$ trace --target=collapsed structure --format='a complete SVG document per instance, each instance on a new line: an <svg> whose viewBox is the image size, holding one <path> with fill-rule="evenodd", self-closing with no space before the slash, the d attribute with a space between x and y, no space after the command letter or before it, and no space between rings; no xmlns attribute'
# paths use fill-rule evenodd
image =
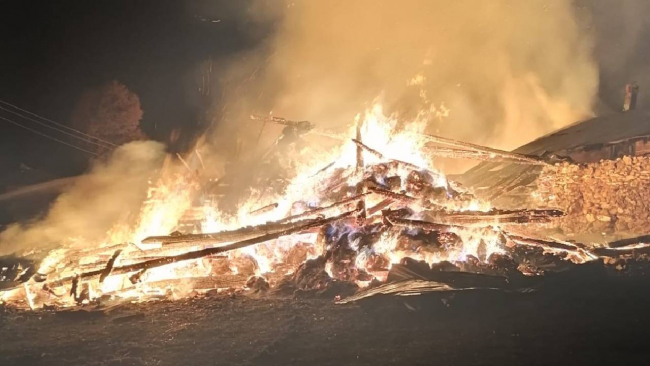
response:
<svg viewBox="0 0 650 366"><path fill-rule="evenodd" d="M21 267L14 286L0 293L0 299L13 305L34 308L75 305L127 299L134 300L163 297L183 297L200 292L245 288L261 291L271 288L286 293L315 292L332 296L350 295L362 287L376 293L395 291L395 282L406 281L407 292L480 287L510 289L517 285L527 285L525 278L604 257L635 256L648 250L642 238L602 245L562 241L541 235L565 216L561 208L573 213L577 208L561 204L569 197L558 194L568 182L554 178L546 182L546 200L521 200L519 207L493 207L492 195L506 191L482 192L477 196L473 190L436 170L431 162L437 157L472 159L486 161L488 166L502 165L518 171L513 180L522 186L531 171L564 172L569 170L571 176L580 175L572 165L552 165L559 160L553 156L508 152L424 134L422 120L398 129L394 120L373 109L344 136L338 149L297 169L293 177L279 190L268 192L269 182L263 181L233 214L220 211L218 202L210 202L201 208L205 213L199 232L179 232L179 221L160 229L159 235L144 237L135 235L149 230L133 230L132 241L99 243L94 247L63 247L48 254L36 269ZM168 189L162 189L164 196L147 202L139 222L148 227L161 218L177 217L188 209L186 203L195 184L174 176L171 186L183 191L176 201ZM301 133L320 133L311 124L300 122ZM292 126L291 120L275 119L288 127Z"/></svg>
<svg viewBox="0 0 650 366"><path fill-rule="evenodd" d="M553 163L564 162L578 164L583 164L620 159L624 156L642 156L650 152L650 112L643 110L632 110L624 113L616 113L579 122L537 139L520 147L512 152L543 158ZM477 196L503 207L511 207L523 204L537 204L534 195L537 189L537 179L543 171L549 173L550 169L539 166L526 166L511 164L507 162L487 162L476 166L456 178L465 185L472 188Z"/></svg>

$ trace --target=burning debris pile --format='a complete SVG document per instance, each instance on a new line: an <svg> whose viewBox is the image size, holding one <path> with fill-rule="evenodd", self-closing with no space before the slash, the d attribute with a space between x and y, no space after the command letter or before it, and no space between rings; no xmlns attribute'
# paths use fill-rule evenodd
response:
<svg viewBox="0 0 650 366"><path fill-rule="evenodd" d="M127 241L122 230L115 229L106 241L93 248L62 247L49 253L42 261L36 273L0 294L1 300L13 305L33 308L70 306L117 300L141 301L153 298L180 298L199 293L220 292L245 288L257 292L274 291L282 293L334 296L349 295L361 288L379 292L384 283L412 279L435 281L437 289L486 287L505 289L520 279L606 256L629 255L634 241L609 248L530 237L525 228L544 228L563 215L561 211L550 209L499 210L475 198L472 193L433 168L431 160L437 156L500 160L521 164L547 165L543 160L423 134L423 122L410 124L407 128L397 129L395 120L384 116L376 107L351 131L350 135L331 156L309 157L282 190L269 195L268 190L258 189L233 213L220 211L218 202L207 202L202 206L205 216L199 232L180 232L179 213L187 211L196 181L174 177L169 185L157 189L143 207L138 226ZM154 230L168 235L148 236Z"/></svg>
<svg viewBox="0 0 650 366"><path fill-rule="evenodd" d="M573 234L584 232L590 232L647 234L650 221L650 157L634 157L626 156L615 161L608 160L584 165L577 165L566 162L543 170L538 183L538 198L541 205L561 208L567 215L557 222L559 226L565 233Z"/></svg>

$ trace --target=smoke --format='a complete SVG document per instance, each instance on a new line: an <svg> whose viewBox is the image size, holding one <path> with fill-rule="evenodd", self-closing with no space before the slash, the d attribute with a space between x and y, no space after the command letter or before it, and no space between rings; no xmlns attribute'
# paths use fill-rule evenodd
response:
<svg viewBox="0 0 650 366"><path fill-rule="evenodd" d="M650 104L650 66L647 61L650 50L650 44L646 41L650 35L650 22L646 15L650 10L650 2L643 0L622 0L615 2L604 0L579 0L576 6L583 12L588 13L596 35L595 54L600 70L600 79L601 83L599 92L602 105L613 111L621 111L624 87L626 83L635 82L640 86L640 91L638 106L642 108Z"/></svg>
<svg viewBox="0 0 650 366"><path fill-rule="evenodd" d="M30 223L15 223L0 233L0 255L10 254L18 250L47 247L75 240L84 245L98 244L106 239L107 232L117 223L124 221L132 214L137 214L147 194L148 182L160 167L165 155L163 145L157 142L133 142L122 146L115 150L107 161L97 162L90 172L76 179L75 183L56 199L45 216Z"/></svg>
<svg viewBox="0 0 650 366"><path fill-rule="evenodd" d="M405 120L424 108L448 112L448 117L430 120L429 132L505 149L512 149L541 135L591 115L598 88L598 69L593 57L593 40L588 21L579 20L571 1L461 0L454 1L420 0L403 1L334 0L330 1L286 1L275 23L275 30L270 39L255 52L247 52L225 69L229 73L251 76L240 90L218 107L239 105L242 113L235 118L225 118L217 128L216 136L231 135L235 130L249 142L260 128L244 119L252 111L314 122L320 127L330 127L348 123L378 97L388 111L399 113Z"/></svg>
<svg viewBox="0 0 650 366"><path fill-rule="evenodd" d="M611 32L612 42L627 41L621 52L630 57L643 26L625 22L622 30L604 21L613 5L594 5L587 14L578 14L571 0L494 0L486 1L464 0L335 0L321 1L301 0L257 1L196 1L187 6L191 13L203 14L202 24L239 35L223 46L232 53L214 56L209 65L211 83L215 84L207 96L213 100L214 131L205 139L209 149L221 154L205 158L208 168L220 163L225 152L235 155L247 150L259 153L258 147L276 138L282 127L270 126L259 136L260 124L247 118L250 113L270 114L297 120L309 120L321 128L334 128L351 123L356 115L378 100L384 104L384 111L399 114L405 121L422 110L437 110L441 117L429 120L428 132L509 150L553 130L592 115L598 89L598 68L594 54L602 57L608 69L620 68L621 58L607 57L607 47L595 48L592 16L598 26L598 36ZM84 243L102 241L110 229L140 209L147 193L148 180L160 166L165 155L161 145L153 142L135 142L117 149L109 161L99 163L56 200L44 218L30 223L12 225L0 234L0 253L65 241L69 238L83 238ZM616 6L616 17L643 17L635 5Z"/></svg>

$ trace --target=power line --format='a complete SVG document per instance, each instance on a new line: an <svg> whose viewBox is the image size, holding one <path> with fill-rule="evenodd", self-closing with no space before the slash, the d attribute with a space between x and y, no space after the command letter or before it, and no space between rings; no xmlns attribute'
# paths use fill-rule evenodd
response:
<svg viewBox="0 0 650 366"><path fill-rule="evenodd" d="M107 148L112 148L112 146L96 142L97 141L90 140L68 132L64 130L50 125L34 119L23 115L17 112L5 108L0 105L0 110L3 110L25 119L33 122L48 128L55 130L64 134L88 143Z"/></svg>
<svg viewBox="0 0 650 366"><path fill-rule="evenodd" d="M0 103L10 106L21 111L29 114L39 118L43 120L54 124L62 128L73 131L79 134L87 137L93 139L97 140L113 147L118 146L113 143L85 133L70 127L56 122L50 119L41 116L37 114L21 108L15 105L2 100L0 100ZM11 113L17 114L15 111Z"/></svg>
<svg viewBox="0 0 650 366"><path fill-rule="evenodd" d="M4 120L15 125L30 131L44 137L55 141L76 149L90 154L96 156L100 155L99 154L79 147L75 145L60 140L56 138L40 132L36 130L23 125L19 123L4 117L0 116L0 119Z"/></svg>

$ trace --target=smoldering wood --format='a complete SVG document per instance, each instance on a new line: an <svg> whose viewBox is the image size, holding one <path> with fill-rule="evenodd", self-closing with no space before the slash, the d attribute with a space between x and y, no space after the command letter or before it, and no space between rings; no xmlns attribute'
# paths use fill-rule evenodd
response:
<svg viewBox="0 0 650 366"><path fill-rule="evenodd" d="M606 245L610 248L619 248L632 245L644 243L650 244L650 235L645 235L636 237L630 238L628 238L610 242Z"/></svg>
<svg viewBox="0 0 650 366"><path fill-rule="evenodd" d="M393 265L388 275L387 282L394 282L406 279L421 279L441 283L459 288L495 288L506 289L510 287L506 277L498 275L492 275L460 271L460 269L450 263L453 267L448 270L441 270L430 266L425 262L406 258L402 263Z"/></svg>
<svg viewBox="0 0 650 366"><path fill-rule="evenodd" d="M271 232L283 230L309 222L310 220L288 223L283 218L283 222L270 222L256 226L248 226L233 230L212 233L171 235L161 236L154 236L143 239L142 243L146 244L155 243L162 243L164 248L148 250L142 253L144 255L150 255L157 252L166 251L170 249L176 249L177 247L172 248L170 245L175 244L181 244L180 248L192 244L215 245L234 241L238 241L247 239Z"/></svg>
<svg viewBox="0 0 650 366"><path fill-rule="evenodd" d="M365 150L373 155L374 155L380 159L386 159L401 165L403 165L412 169L418 170L423 169L416 165L411 163L395 159L390 159L386 158L383 154L376 150L371 148L360 141L356 139L352 139L352 141L356 144L358 148ZM359 149L356 151L360 151Z"/></svg>
<svg viewBox="0 0 650 366"><path fill-rule="evenodd" d="M69 294L75 298L77 297L77 291L79 283L80 277L77 275L72 278L72 283L71 287L70 292ZM51 289L51 288L47 283L43 285L45 288L46 286Z"/></svg>
<svg viewBox="0 0 650 366"><path fill-rule="evenodd" d="M61 294L58 294L46 284L44 284L42 288L45 291L49 294L53 296L58 298L66 294L65 293Z"/></svg>
<svg viewBox="0 0 650 366"><path fill-rule="evenodd" d="M202 290L233 287L243 287L249 277L248 275L240 274L221 274L219 275L182 278L176 278L157 281L147 282L148 287L162 289L183 287L194 290ZM137 288L136 285L138 281L134 282L130 282L133 284L114 291L104 293L105 296L118 296L123 293Z"/></svg>
<svg viewBox="0 0 650 366"><path fill-rule="evenodd" d="M635 255L650 254L650 244L642 247L636 247L636 246L628 248L623 247L619 247L615 249L613 248L598 248L592 249L592 253L602 257L618 257L626 255Z"/></svg>
<svg viewBox="0 0 650 366"><path fill-rule="evenodd" d="M315 173L311 176L312 178L317 176L322 173L326 171L333 166L336 162L335 160L324 167L320 169Z"/></svg>
<svg viewBox="0 0 650 366"><path fill-rule="evenodd" d="M413 211L408 208L400 208L398 209L386 209L381 211L383 217L386 218L404 218L413 214Z"/></svg>
<svg viewBox="0 0 650 366"><path fill-rule="evenodd" d="M383 180L385 186L390 190L396 190L400 188L402 183L402 180L400 176L392 176L388 177L385 177Z"/></svg>
<svg viewBox="0 0 650 366"><path fill-rule="evenodd" d="M519 245L523 245L534 246L552 250L560 250L570 252L576 252L581 253L581 249L577 246L565 243L558 242L554 241L544 240L526 237L512 235L505 233L507 239L514 243Z"/></svg>
<svg viewBox="0 0 650 366"><path fill-rule="evenodd" d="M397 282L381 284L381 285L362 290L349 297L336 301L336 304L347 304L352 303L377 295L408 296L419 295L425 293L459 291L451 286L436 282L416 279Z"/></svg>
<svg viewBox="0 0 650 366"><path fill-rule="evenodd" d="M342 133L337 132L330 130L326 130L314 128L313 128L307 132L306 135L314 135L328 138L340 141L347 141L349 137L349 135Z"/></svg>
<svg viewBox="0 0 650 366"><path fill-rule="evenodd" d="M300 214L293 215L279 220L275 221L276 224L281 224L292 221L298 219L308 217L320 213L324 212L328 210L346 205L358 201L362 200L364 196L366 196L372 192L364 192L366 193L361 193L354 196L331 204L327 206L322 207L307 211Z"/></svg>
<svg viewBox="0 0 650 366"><path fill-rule="evenodd" d="M329 193L338 191L340 188L346 185L350 177L351 176L343 176L343 170L340 175L336 178L330 180L331 183L322 190L321 189L320 193L326 195Z"/></svg>
<svg viewBox="0 0 650 366"><path fill-rule="evenodd" d="M182 250L188 250L197 247L203 249L227 243L244 240L281 230L284 230L300 226L313 221L315 219L306 219L304 220L280 224L274 222L252 227L247 227L225 232L215 233L209 237L204 237L205 234L188 234L183 236L184 241L179 241L172 243L166 243L160 248L151 249L133 254L128 259L137 261L146 260L168 256L170 252ZM90 268L97 268L102 263L94 263ZM177 236L173 240L179 240L182 238ZM156 237L163 239L167 237Z"/></svg>
<svg viewBox="0 0 650 366"><path fill-rule="evenodd" d="M548 223L553 219L564 216L564 212L557 210L502 210L480 211L448 212L437 211L426 220L439 224L444 224L462 226L480 226L482 227L503 224L513 225L515 224Z"/></svg>
<svg viewBox="0 0 650 366"><path fill-rule="evenodd" d="M314 127L309 121L294 121L290 120L280 117L273 116L269 117L254 115L250 115L250 120L260 121L264 123L272 123L292 127L300 130L304 130L306 132L310 130Z"/></svg>
<svg viewBox="0 0 650 366"><path fill-rule="evenodd" d="M544 240L527 237L517 236L506 233L507 238L516 244L534 246L540 247L545 249L560 250L570 252L575 252L581 254L586 254L594 258L599 257L617 257L625 255L633 255L650 254L650 245L638 246L647 240L647 236L643 236L636 238L626 239L609 243L607 247L597 248L592 245L588 245L583 243L563 242Z"/></svg>
<svg viewBox="0 0 650 366"><path fill-rule="evenodd" d="M344 219L352 215L357 211L349 211L339 215L327 218L312 220L302 225L289 228L288 229L264 235L222 246L193 251L173 256L163 257L151 260L113 268L112 275L118 275L148 269L155 268L178 262L191 260L239 249L279 238L279 237L289 235L313 228L319 227L329 223ZM50 287L57 287L74 280L75 278L82 279L92 278L101 275L104 269L83 273L76 276L63 278L47 282Z"/></svg>
<svg viewBox="0 0 650 366"><path fill-rule="evenodd" d="M528 274L532 275L541 274L549 272L559 272L579 265L574 263L566 258L571 254L576 254L575 252L558 250L550 250L542 246L526 245L520 245L511 241L512 245L505 245L506 251L517 265L517 273Z"/></svg>
<svg viewBox="0 0 650 366"><path fill-rule="evenodd" d="M404 166L416 172L423 170L423 168L411 163L399 160L393 159L388 159L380 152L366 145L360 141L356 139L351 140L356 144L358 148L362 148L370 153L383 160L388 160L390 164L400 165ZM451 188L451 192L455 194L460 192L467 193L466 191L460 183L445 178L448 184L448 188ZM439 176L439 173L432 171L428 171L428 173Z"/></svg>
<svg viewBox="0 0 650 366"><path fill-rule="evenodd" d="M241 288L246 286L252 275L239 272L238 274L217 274L206 276L189 277L175 278L163 280L147 282L147 287L160 289L177 288L182 288L194 290L207 290L231 288ZM137 288L136 283L130 282L133 284L114 291L105 293L104 296L118 296L123 293ZM285 276L284 271L280 271L266 274L264 276L267 280L274 283L280 280Z"/></svg>
<svg viewBox="0 0 650 366"><path fill-rule="evenodd" d="M133 284L135 285L136 283L140 282L141 277L145 274L146 270L147 269L144 269L140 271L133 274L134 275L129 276L129 281Z"/></svg>
<svg viewBox="0 0 650 366"><path fill-rule="evenodd" d="M495 157L497 156L510 159L514 161L519 161L537 165L551 165L542 159L536 156L527 155L509 152L480 145L460 141L428 134L418 134L433 143L468 149L494 155Z"/></svg>
<svg viewBox="0 0 650 366"><path fill-rule="evenodd" d="M360 151L365 150L375 156L381 159L385 159L384 158L383 154L382 154L376 150L371 148L360 141L359 136L357 136L357 138L351 140L357 145L357 151Z"/></svg>
<svg viewBox="0 0 650 366"><path fill-rule="evenodd" d="M394 200L390 198L386 198L375 205L371 207L366 210L367 216L370 216L385 209L391 205L394 201Z"/></svg>
<svg viewBox="0 0 650 366"><path fill-rule="evenodd" d="M407 205L415 205L425 209L429 209L442 210L444 206L443 207L443 202L438 201L433 197L425 195L421 197L414 197L407 194L390 191L382 188L374 187L368 187L369 191L385 198L390 198L396 202L400 202Z"/></svg>
<svg viewBox="0 0 650 366"><path fill-rule="evenodd" d="M103 283L104 279L109 276L114 266L114 264L119 255L121 254L122 250L117 249L119 250L116 250L107 263L105 268L103 272L101 274L99 279L99 283Z"/></svg>
<svg viewBox="0 0 650 366"><path fill-rule="evenodd" d="M411 296L437 292L452 292L474 290L505 291L510 290L512 286L508 285L507 280L503 277L476 274L465 272L439 272L439 278L437 280L431 279L424 279L420 276L411 277L400 281L390 282L386 283L359 291L353 295L345 298L336 302L338 304L346 304L355 302L378 295L405 296ZM403 266L396 264L390 272L394 272Z"/></svg>
<svg viewBox="0 0 650 366"><path fill-rule="evenodd" d="M420 200L417 198L408 195L374 187L368 187L368 191L389 199L396 201L407 203L418 203Z"/></svg>
<svg viewBox="0 0 650 366"><path fill-rule="evenodd" d="M77 304L80 305L86 300L90 300L90 289L88 284L86 283L82 283L81 286L81 292L80 290L78 297L76 293L72 296Z"/></svg>
<svg viewBox="0 0 650 366"><path fill-rule="evenodd" d="M367 216L365 200L364 199L360 199L357 203L356 210L357 212L356 217L357 225L359 226L363 226L365 222Z"/></svg>
<svg viewBox="0 0 650 366"><path fill-rule="evenodd" d="M362 139L361 130L362 120L359 119L356 124L356 138L352 140L356 143L357 143L356 156L356 171L359 172L363 169L364 163L362 150L362 146L360 145L364 145L360 142Z"/></svg>
<svg viewBox="0 0 650 366"><path fill-rule="evenodd" d="M446 232L451 232L454 227L459 227L451 225L436 223L420 220L414 220L397 217L385 216L385 218L391 225L399 227L415 228L419 228L425 230L431 231Z"/></svg>
<svg viewBox="0 0 650 366"><path fill-rule="evenodd" d="M279 204L277 203L273 203L251 211L250 210L249 214L254 215L258 215L266 213L271 211L278 207Z"/></svg>

